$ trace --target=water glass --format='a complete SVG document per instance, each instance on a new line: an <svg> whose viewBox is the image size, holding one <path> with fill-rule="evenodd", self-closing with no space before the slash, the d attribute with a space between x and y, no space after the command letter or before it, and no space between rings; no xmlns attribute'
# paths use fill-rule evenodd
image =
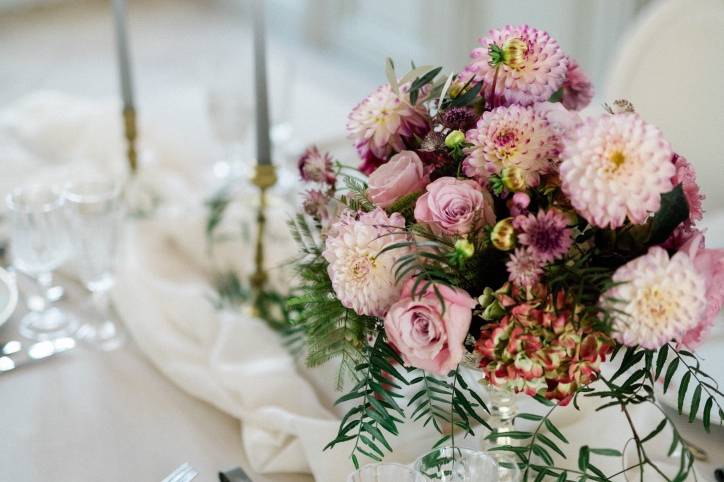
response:
<svg viewBox="0 0 724 482"><path fill-rule="evenodd" d="M498 465L493 457L484 452L455 447L443 447L434 450L419 458L414 465L415 469L433 481L454 482L498 482Z"/></svg>
<svg viewBox="0 0 724 482"><path fill-rule="evenodd" d="M429 482L429 480L418 471L404 465L392 463L378 463L365 466L353 473L347 478L347 482Z"/></svg>
<svg viewBox="0 0 724 482"><path fill-rule="evenodd" d="M124 342L125 338L120 326L113 316L108 293L114 283L114 266L118 253L118 247L122 234L122 223L124 216L121 185L116 181L105 177L73 181L67 184L64 191L65 207L70 228L81 280L92 294L98 311L98 317L81 326L78 333L80 338L97 348L104 350L111 350L119 347Z"/></svg>
<svg viewBox="0 0 724 482"><path fill-rule="evenodd" d="M74 318L56 307L52 307L53 299L50 295L53 279L53 271L69 258L71 248L63 211L64 199L59 189L44 185L23 186L11 192L6 199L10 220L10 239L13 264L19 270L35 278L42 295L28 297L28 305L30 312L23 317L20 323L20 333L25 337L36 340L49 340L72 335L78 327Z"/></svg>

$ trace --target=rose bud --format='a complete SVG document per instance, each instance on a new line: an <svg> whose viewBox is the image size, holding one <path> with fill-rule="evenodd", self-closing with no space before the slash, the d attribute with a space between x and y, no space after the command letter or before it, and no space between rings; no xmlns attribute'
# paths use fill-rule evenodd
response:
<svg viewBox="0 0 724 482"><path fill-rule="evenodd" d="M526 190L527 186L525 177L527 176L522 169L516 166L510 166L503 169L501 173L501 179L504 185L509 191L518 192Z"/></svg>

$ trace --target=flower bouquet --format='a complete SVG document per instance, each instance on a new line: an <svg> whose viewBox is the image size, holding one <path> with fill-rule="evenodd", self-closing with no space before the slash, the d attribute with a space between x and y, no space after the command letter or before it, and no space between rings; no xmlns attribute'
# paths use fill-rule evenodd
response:
<svg viewBox="0 0 724 482"><path fill-rule="evenodd" d="M494 447L513 456L528 480L606 480L630 469L659 471L643 445L670 424L673 448L682 454L677 480L683 480L694 462L691 452L655 398L655 384L668 391L675 372L685 372L678 387L679 412L686 409L692 422L698 414L709 431L714 411L722 418L721 392L716 381L702 372L690 348L699 343L716 317L724 297L724 251L707 249L695 223L702 218L702 198L691 165L673 150L661 131L640 117L628 101L617 101L589 119L577 113L593 99L592 85L577 64L548 33L524 25L492 30L471 53L471 62L462 72L441 76L442 68L418 67L401 76L388 60L387 81L352 110L346 128L363 162L355 170L312 147L298 160L301 178L310 185L300 213L290 222L303 255L296 261L298 292L290 301L295 332L301 336L308 363L313 366L336 357L340 364L339 386L348 390L338 401L350 407L330 448L347 442L356 466L362 457L381 461L405 417L440 431L441 445L486 425L486 405L461 374L466 365L477 370L486 385L529 395L549 407L544 414L522 413L517 416L535 424L531 431L491 432L486 437L517 441ZM580 396L597 399L601 407L618 406L627 415L638 463L610 475L597 468L596 457L621 456L619 449L579 447L576 470L558 466L556 456L564 456L569 442L548 417L555 408L577 403ZM659 408L662 423L651 433L639 433L627 411L628 406L647 403ZM604 377L601 363L615 361L619 364Z"/></svg>

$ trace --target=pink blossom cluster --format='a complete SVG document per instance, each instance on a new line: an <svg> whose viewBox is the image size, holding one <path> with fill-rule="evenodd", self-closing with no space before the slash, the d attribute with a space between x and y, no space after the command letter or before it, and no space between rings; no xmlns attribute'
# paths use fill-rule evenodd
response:
<svg viewBox="0 0 724 482"><path fill-rule="evenodd" d="M481 357L480 366L489 382L494 385L533 396L540 395L567 403L578 388L589 384L597 378L601 364L614 346L609 336L595 328L597 319L585 314L563 290L553 295L541 284L525 291L507 283L495 293L495 301L505 312L498 321L484 326L475 347Z"/></svg>

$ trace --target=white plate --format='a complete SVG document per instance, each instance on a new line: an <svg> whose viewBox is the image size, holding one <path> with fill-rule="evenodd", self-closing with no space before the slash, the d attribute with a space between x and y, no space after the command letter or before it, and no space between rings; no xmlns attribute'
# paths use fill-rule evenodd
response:
<svg viewBox="0 0 724 482"><path fill-rule="evenodd" d="M0 270L0 326L2 326L10 317L16 308L18 297L17 289L14 277L1 267Z"/></svg>
<svg viewBox="0 0 724 482"><path fill-rule="evenodd" d="M692 351L700 358L701 368L704 372L714 378L720 387L724 387L724 319L724 315L720 314L714 326L703 344ZM663 387L659 382L657 386L657 398L666 405L677 410L679 383L685 372L680 367L673 377L667 393L663 394ZM691 381L684 402L683 413L688 415L687 407L690 406L694 386ZM711 426L720 425L721 421L715 406L711 413ZM697 414L698 419L703 418L703 408L708 397L703 393ZM672 359L670 354L668 362ZM689 363L688 359L684 358Z"/></svg>

